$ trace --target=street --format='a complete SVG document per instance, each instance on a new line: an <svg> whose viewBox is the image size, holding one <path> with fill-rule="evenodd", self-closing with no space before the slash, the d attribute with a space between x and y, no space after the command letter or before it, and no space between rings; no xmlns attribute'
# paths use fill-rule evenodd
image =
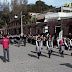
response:
<svg viewBox="0 0 72 72"><path fill-rule="evenodd" d="M28 43L27 44L25 48L22 44L20 47L19 46L18 48L16 44L12 45L10 43L9 53L10 51L10 62L3 63L5 62L2 61L3 51L1 43L0 46L0 72L72 72L72 59L71 52L70 51L66 51L65 49L65 53L64 57L60 57L60 53L59 55L58 50L57 48L53 48L53 52L54 51L51 56L51 58L48 58L48 54L46 53L48 53L45 46L43 47L42 51L42 55L41 55L39 60L37 57L37 55L35 49L36 46Z"/></svg>

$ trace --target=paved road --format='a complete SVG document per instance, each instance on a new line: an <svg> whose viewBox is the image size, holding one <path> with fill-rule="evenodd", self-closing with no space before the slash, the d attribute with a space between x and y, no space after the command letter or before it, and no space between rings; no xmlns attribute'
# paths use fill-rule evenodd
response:
<svg viewBox="0 0 72 72"><path fill-rule="evenodd" d="M0 72L72 72L72 56L70 56L70 52L69 51L65 51L65 55L64 58L60 57L60 55L58 53L58 49L55 48L53 49L55 52L54 51L50 59L49 60L47 52L46 47L43 47L42 51L42 55L41 55L40 59L37 59L37 55L35 51L35 45L27 44L27 46L25 47L21 45L20 47L17 47L17 45L10 45L10 62L8 62L4 63L1 59L1 57L0 60ZM2 56L3 56L2 44L1 46L0 44L0 57Z"/></svg>

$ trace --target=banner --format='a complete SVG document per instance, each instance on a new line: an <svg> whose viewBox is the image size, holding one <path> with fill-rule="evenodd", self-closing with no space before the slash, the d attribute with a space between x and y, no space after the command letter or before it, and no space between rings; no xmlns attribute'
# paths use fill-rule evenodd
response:
<svg viewBox="0 0 72 72"><path fill-rule="evenodd" d="M61 25L59 35L59 39L62 40L63 32L62 27Z"/></svg>

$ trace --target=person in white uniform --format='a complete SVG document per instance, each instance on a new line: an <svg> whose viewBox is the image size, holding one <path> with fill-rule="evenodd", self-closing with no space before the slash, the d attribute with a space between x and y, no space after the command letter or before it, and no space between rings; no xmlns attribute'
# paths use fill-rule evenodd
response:
<svg viewBox="0 0 72 72"><path fill-rule="evenodd" d="M36 43L37 50L38 60L41 54L41 45L40 47L41 43L41 39L42 38L38 37Z"/></svg>
<svg viewBox="0 0 72 72"><path fill-rule="evenodd" d="M49 39L47 41L47 45L49 57L50 58L52 51L53 45L53 41L51 36L49 36Z"/></svg>

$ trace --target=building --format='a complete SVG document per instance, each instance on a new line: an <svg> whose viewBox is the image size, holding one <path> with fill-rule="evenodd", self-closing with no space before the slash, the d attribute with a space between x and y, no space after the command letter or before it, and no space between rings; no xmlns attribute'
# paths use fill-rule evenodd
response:
<svg viewBox="0 0 72 72"><path fill-rule="evenodd" d="M72 8L70 7L66 8L68 7L61 7L61 11L59 7L59 10L57 7L57 10L53 12L53 8L52 10L49 10L52 12L38 13L28 13L33 17L31 18L36 18L37 20L37 22L36 23L23 25L23 33L30 34L34 35L38 33L44 33L49 32L52 36L54 33L59 34L60 29L60 25L62 25L63 29L63 35L65 36L69 34L70 33L72 33L72 10L71 12ZM21 32L21 27L19 22L15 19L16 20L11 20L9 23L9 27L6 29L8 34L12 34L12 35L16 34L20 34ZM60 22L59 20L58 22L58 18L61 18ZM2 34L2 31L1 32Z"/></svg>

